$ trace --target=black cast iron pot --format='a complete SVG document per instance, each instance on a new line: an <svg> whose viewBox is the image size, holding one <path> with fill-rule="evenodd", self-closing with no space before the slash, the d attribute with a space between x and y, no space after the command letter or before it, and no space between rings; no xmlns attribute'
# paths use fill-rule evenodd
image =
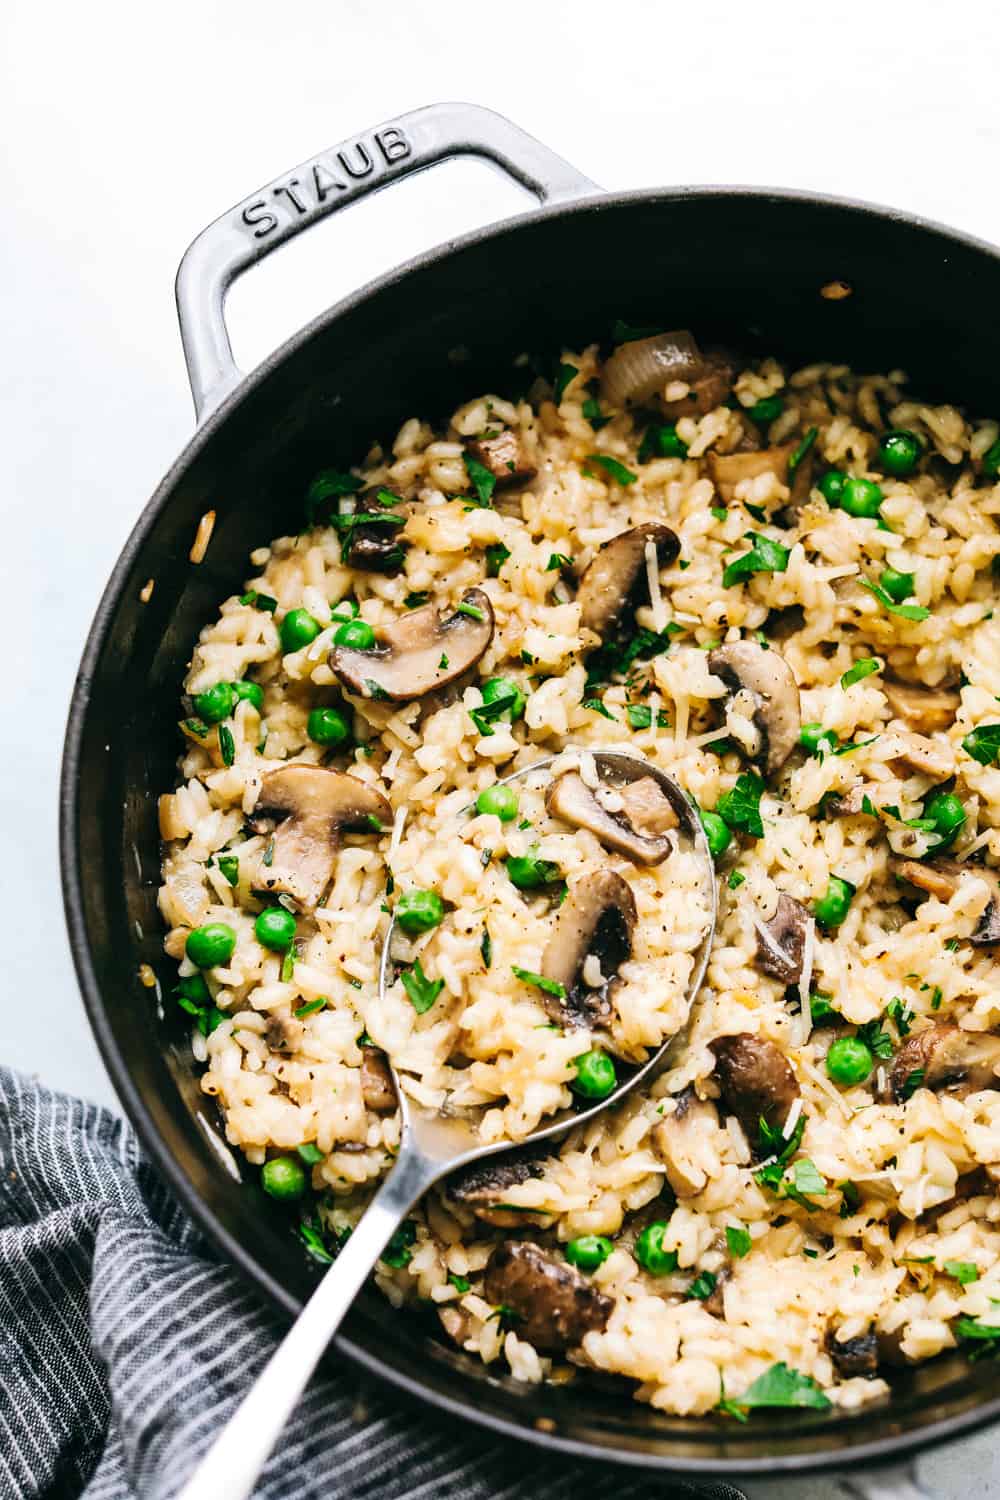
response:
<svg viewBox="0 0 1000 1500"><path fill-rule="evenodd" d="M195 240L181 264L176 290L185 352L201 425L142 513L108 584L85 650L70 713L61 791L64 892L74 958L94 1031L119 1095L142 1140L186 1207L226 1255L287 1312L297 1312L319 1273L252 1180L240 1185L220 1157L213 1107L200 1092L181 1014L160 1017L137 973L148 962L170 986L156 904L159 858L156 799L175 779L177 698L197 633L247 575L249 550L299 525L301 495L317 468L358 461L374 437L391 437L405 416L444 414L481 389L512 389L521 351L555 352L605 337L614 319L692 329L802 362L822 356L870 369L905 368L917 393L964 401L976 412L1000 411L1000 363L991 315L1000 297L1000 255L986 244L899 213L856 203L772 190L685 188L608 195L505 119L473 106L446 105L415 112L326 151L231 210ZM985 1422L1000 1412L1000 1371L954 1354L897 1377L890 1397L855 1414L775 1412L746 1423L663 1416L608 1385L530 1388L496 1376L369 1291L357 1303L338 1340L340 1351L393 1383L463 1417L551 1447L658 1468L742 1475L883 1459ZM234 365L222 313L226 288L251 263L332 210L441 160L462 154L486 157L538 196L542 208L450 243L379 280L318 318L245 379ZM204 560L195 567L188 557L203 514L217 517ZM853 295L829 301L819 289L839 279Z"/></svg>

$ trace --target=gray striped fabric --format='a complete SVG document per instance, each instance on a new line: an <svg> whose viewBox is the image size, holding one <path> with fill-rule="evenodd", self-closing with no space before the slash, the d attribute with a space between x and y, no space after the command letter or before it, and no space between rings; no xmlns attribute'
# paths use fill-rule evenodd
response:
<svg viewBox="0 0 1000 1500"><path fill-rule="evenodd" d="M167 1500L179 1487L280 1338L281 1324L225 1264L221 1264L169 1195L122 1119L0 1068L0 1498L5 1499ZM355 1372L314 1380L255 1492L268 1500L513 1500L661 1500L669 1496L743 1500L740 1492L722 1484L699 1489L604 1465L581 1465L450 1423L434 1411L394 1410L392 1392L381 1387L362 1390Z"/></svg>

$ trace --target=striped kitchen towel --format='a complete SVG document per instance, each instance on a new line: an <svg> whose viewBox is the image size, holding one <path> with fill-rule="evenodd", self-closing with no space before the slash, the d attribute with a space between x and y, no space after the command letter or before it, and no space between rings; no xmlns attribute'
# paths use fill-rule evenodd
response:
<svg viewBox="0 0 1000 1500"><path fill-rule="evenodd" d="M175 1494L281 1337L282 1322L212 1250L170 1196L123 1119L0 1067L0 1500L164 1500ZM362 1384L355 1370L315 1378L254 1493L269 1500L558 1500L668 1500L673 1497L745 1500L727 1485L692 1487L606 1465L581 1464L450 1422L431 1410L397 1409L390 1389Z"/></svg>

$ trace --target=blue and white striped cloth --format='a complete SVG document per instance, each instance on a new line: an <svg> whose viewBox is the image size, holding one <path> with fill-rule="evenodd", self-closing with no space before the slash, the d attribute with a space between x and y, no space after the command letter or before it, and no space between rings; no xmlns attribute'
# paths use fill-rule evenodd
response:
<svg viewBox="0 0 1000 1500"><path fill-rule="evenodd" d="M281 1322L210 1248L169 1195L124 1119L0 1068L0 1500L164 1500L175 1494L281 1336ZM604 1465L584 1465L455 1425L432 1411L395 1410L391 1390L362 1386L356 1371L314 1379L255 1493L267 1500L554 1500L681 1500L744 1500L740 1492L721 1484L701 1489Z"/></svg>

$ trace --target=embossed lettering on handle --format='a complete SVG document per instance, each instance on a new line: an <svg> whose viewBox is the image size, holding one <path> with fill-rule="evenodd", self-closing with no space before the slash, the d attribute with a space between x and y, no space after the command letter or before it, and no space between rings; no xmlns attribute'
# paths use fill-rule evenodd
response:
<svg viewBox="0 0 1000 1500"><path fill-rule="evenodd" d="M181 262L175 287L185 357L199 421L209 415L244 378L234 362L224 316L225 295L232 282L257 261L326 215L399 179L455 156L472 155L492 163L545 203L564 201L598 192L597 186L543 144L500 115L475 105L443 104L415 111L329 148L263 187L207 227L190 245Z"/></svg>

